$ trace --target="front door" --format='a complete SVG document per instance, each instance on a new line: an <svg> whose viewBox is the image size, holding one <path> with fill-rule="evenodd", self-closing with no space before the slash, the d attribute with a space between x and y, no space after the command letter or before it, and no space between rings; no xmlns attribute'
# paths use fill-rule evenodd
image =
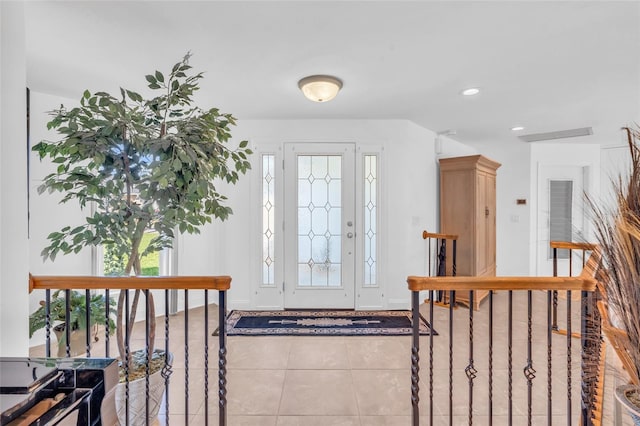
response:
<svg viewBox="0 0 640 426"><path fill-rule="evenodd" d="M284 204L285 275L284 292L284 308L346 308L351 309L355 307L355 280L354 276L355 246L354 180L355 172L355 145L348 143L285 143L284 175L285 179Z"/></svg>

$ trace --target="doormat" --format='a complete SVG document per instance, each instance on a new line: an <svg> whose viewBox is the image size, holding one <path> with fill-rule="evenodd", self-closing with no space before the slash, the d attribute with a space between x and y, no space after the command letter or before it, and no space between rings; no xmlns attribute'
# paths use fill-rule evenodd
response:
<svg viewBox="0 0 640 426"><path fill-rule="evenodd" d="M383 336L412 335L411 311L406 310L390 311L344 311L330 310L278 311L246 311L234 310L229 313L226 323L228 335L311 335L356 336L368 335ZM420 335L429 335L429 323L420 315ZM434 329L434 335L438 334Z"/></svg>

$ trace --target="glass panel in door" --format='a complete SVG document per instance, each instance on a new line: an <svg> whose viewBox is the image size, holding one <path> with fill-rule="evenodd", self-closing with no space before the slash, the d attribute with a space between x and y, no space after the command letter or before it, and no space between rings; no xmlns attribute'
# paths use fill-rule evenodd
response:
<svg viewBox="0 0 640 426"><path fill-rule="evenodd" d="M353 144L288 144L285 156L285 184L287 188L285 195L285 308L354 308L354 303L354 225L353 221L354 189Z"/></svg>

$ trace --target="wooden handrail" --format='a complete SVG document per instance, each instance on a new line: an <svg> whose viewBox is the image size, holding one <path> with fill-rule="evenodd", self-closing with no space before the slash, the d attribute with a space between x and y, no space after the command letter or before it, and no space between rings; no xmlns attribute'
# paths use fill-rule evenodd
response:
<svg viewBox="0 0 640 426"><path fill-rule="evenodd" d="M153 290L180 289L191 290L216 290L223 291L230 290L231 276L173 276L151 277L139 277L135 276L127 277L89 276L34 276L29 274L29 292L42 289L59 290L111 289L124 290L128 289Z"/></svg>
<svg viewBox="0 0 640 426"><path fill-rule="evenodd" d="M454 277L432 277L410 276L407 279L409 291L416 291L441 290L447 291L490 290L534 290L595 291L596 287L596 279L587 277L489 277L485 276L465 277L458 276Z"/></svg>
<svg viewBox="0 0 640 426"><path fill-rule="evenodd" d="M553 248L563 249L576 250L589 250L593 251L597 248L597 244L591 243L568 242L564 241L550 241L550 247Z"/></svg>
<svg viewBox="0 0 640 426"><path fill-rule="evenodd" d="M456 291L479 290L534 290L595 291L598 283L595 277L598 272L601 258L596 245L580 275L576 277L499 277L477 276L468 277L459 276L435 277L409 276L407 280L409 291L426 291L433 290Z"/></svg>
<svg viewBox="0 0 640 426"><path fill-rule="evenodd" d="M428 233L425 229L422 234L423 239L431 238L442 239L456 240L458 239L458 235L452 234L432 233Z"/></svg>

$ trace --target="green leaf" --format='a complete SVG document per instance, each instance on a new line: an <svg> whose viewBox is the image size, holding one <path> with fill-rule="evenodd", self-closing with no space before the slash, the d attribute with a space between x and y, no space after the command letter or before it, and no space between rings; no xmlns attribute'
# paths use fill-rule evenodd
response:
<svg viewBox="0 0 640 426"><path fill-rule="evenodd" d="M152 75L146 75L145 77L148 82L152 84L158 83L157 82L156 78Z"/></svg>
<svg viewBox="0 0 640 426"><path fill-rule="evenodd" d="M160 82L164 82L164 77L162 73L158 71L155 71L155 78Z"/></svg>
<svg viewBox="0 0 640 426"><path fill-rule="evenodd" d="M135 92L128 90L126 90L126 92L129 97L132 101L139 102L143 102L143 99L141 95Z"/></svg>

